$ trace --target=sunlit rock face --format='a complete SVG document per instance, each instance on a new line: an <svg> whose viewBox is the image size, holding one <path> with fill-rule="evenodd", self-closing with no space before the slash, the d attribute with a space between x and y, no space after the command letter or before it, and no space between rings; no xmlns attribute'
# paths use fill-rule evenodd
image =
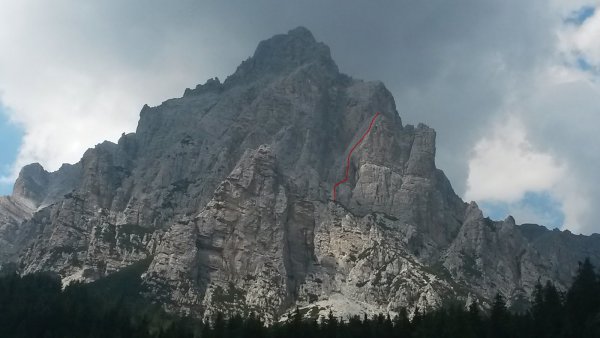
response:
<svg viewBox="0 0 600 338"><path fill-rule="evenodd" d="M259 314L269 322L277 321L297 306L309 317L333 311L337 315L388 312L436 307L449 297L486 304L499 290L515 305L532 291L535 281L551 280L563 289L569 284L579 261L588 256L600 262L600 237L577 236L532 225L516 226L512 217L498 223L485 218L475 203L466 204L455 194L443 172L435 167L435 131L424 125L403 125L390 92L380 82L364 82L340 73L326 45L316 41L308 30L301 27L261 42L253 55L222 83L215 78L155 107L143 107L136 133L123 135L117 144L105 142L86 152L77 164L67 165L50 174L37 164L24 167L11 197L0 197L0 261L16 263L21 273L51 270L61 275L65 283L75 280L92 281L143 259L151 261L143 276L144 294L172 311L202 317L218 312ZM332 186L344 177L347 156L352 146L361 138L375 113L380 111L371 131L350 158L348 181L337 188L337 201L332 200Z"/></svg>

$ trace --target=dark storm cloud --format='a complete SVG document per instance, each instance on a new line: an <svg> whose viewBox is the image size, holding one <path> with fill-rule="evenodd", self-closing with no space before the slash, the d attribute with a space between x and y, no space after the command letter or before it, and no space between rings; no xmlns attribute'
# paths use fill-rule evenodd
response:
<svg viewBox="0 0 600 338"><path fill-rule="evenodd" d="M501 110L509 92L515 84L524 85L539 65L545 63L552 50L555 40L550 12L542 1L523 2L519 1L409 1L378 3L359 1L349 2L327 1L297 2L259 1L255 2L232 2L199 6L190 3L185 15L187 23L197 28L201 35L211 32L221 37L225 43L224 54L230 55L245 51L248 56L257 41L299 25L309 27L317 38L331 46L333 56L342 71L359 78L383 81L395 96L401 117L408 123L424 122L438 130L438 163L448 174L459 192L464 192L468 150L486 127L491 115L496 114ZM229 53L226 45L232 39L241 46ZM181 20L180 12L175 10L173 21ZM203 25L198 15L208 19L209 24ZM237 61L229 58L231 70Z"/></svg>
<svg viewBox="0 0 600 338"><path fill-rule="evenodd" d="M143 103L156 104L214 76L223 78L232 73L241 61L251 55L259 41L301 25L310 29L317 39L330 45L333 57L342 71L356 78L383 81L393 94L403 122L414 124L424 121L438 131L438 166L445 170L459 194L464 194L473 146L516 106L528 130L540 120L522 108L538 109L545 104L527 103L529 96L538 96L539 76L557 63L558 45L557 34L568 15L579 8L576 3L564 1L397 1L393 2L341 1L189 1L169 2L152 0L147 1L106 1L95 3L68 1L36 2L7 6L1 19L12 30L10 35L0 35L0 42L15 52L1 60L7 67L0 69L2 100L16 112L14 118L24 125L26 132L41 128L38 116L45 108L52 117L42 121L45 128L55 123L57 129L71 128L64 121L81 119L97 127L93 138L86 133L77 134L81 143L65 159L47 149L48 145L58 149L73 142L68 138L25 137L19 163L37 160L57 166L57 159L75 161L83 150L101 139L119 137L122 128L133 130L138 111ZM538 132L531 135L534 145L567 162L584 180L590 173L581 158L565 152L585 141L580 138L566 145L552 142L553 134ZM39 98L37 107L26 104L29 96L37 91L52 97L63 97L89 109L78 111L49 99ZM106 125L98 126L96 117L105 115L114 106L127 111L113 112ZM69 74L45 78L48 69L67 69ZM549 123L559 123L569 118L555 110ZM58 90L70 83L79 90L70 98L71 89ZM100 96L109 105L97 109ZM91 84L82 87L75 80ZM588 196L600 196L597 189ZM35 80L41 88L31 87ZM70 129L63 134L73 135Z"/></svg>

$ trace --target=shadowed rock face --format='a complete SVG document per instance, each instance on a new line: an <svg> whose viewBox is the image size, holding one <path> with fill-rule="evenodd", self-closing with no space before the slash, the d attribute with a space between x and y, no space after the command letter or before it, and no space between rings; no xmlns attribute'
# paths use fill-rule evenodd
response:
<svg viewBox="0 0 600 338"><path fill-rule="evenodd" d="M486 303L498 290L514 301L531 291L536 280L551 280L563 287L568 285L578 262L586 256L600 262L600 239L516 224L512 218L497 223L484 218L475 203L465 204L454 192L443 172L435 168L435 131L424 125L403 125L390 92L380 82L364 82L339 73L327 46L316 41L308 30L301 27L261 42L253 55L222 83L215 78L155 107L143 106L136 132L122 136L117 144L105 142L86 152L80 162L50 174L37 164L24 167L11 197L0 197L0 260L18 262L22 273L49 270L59 273L65 281L78 280L91 281L142 259L153 258L143 278L147 296L161 302L172 311L201 316L217 312L255 312L272 322L297 304L313 315L333 310L335 314L388 312L439 305L449 295ZM369 135L351 156L349 181L339 186L337 203L331 200L332 185L343 177L346 157L353 144L362 136L375 112L381 113Z"/></svg>

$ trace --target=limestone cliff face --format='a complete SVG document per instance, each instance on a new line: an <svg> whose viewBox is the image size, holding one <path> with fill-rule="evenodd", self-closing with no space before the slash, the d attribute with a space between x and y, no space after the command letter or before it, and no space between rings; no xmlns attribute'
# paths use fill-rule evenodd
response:
<svg viewBox="0 0 600 338"><path fill-rule="evenodd" d="M160 301L169 307L191 313L208 315L220 311L230 314L244 312L262 313L269 322L275 320L294 304L320 311L328 310L336 302L342 302L343 307L333 309L341 314L348 311L348 306L372 312L398 311L402 306L421 307L439 305L443 297L452 294L452 287L448 281L425 270L408 248L416 229L401 222L395 217L381 213L370 213L364 216L357 216L333 201L306 200L293 192L294 183L284 176L271 147L263 145L254 150L247 151L228 177L217 187L211 201L192 219L175 223L167 231L144 278L148 290L159 290Z"/></svg>
<svg viewBox="0 0 600 338"><path fill-rule="evenodd" d="M4 263L15 260L17 254L19 249L15 242L20 223L32 216L35 210L34 205L31 201L13 196L0 196L0 267Z"/></svg>
<svg viewBox="0 0 600 338"><path fill-rule="evenodd" d="M64 194L72 190L77 183L80 177L78 165L63 165L59 171L52 173L46 172L40 164L36 163L25 166L17 179L11 196L0 196L0 267L3 263L15 261L24 243L23 240L29 241L28 232L19 225L32 218L36 211L62 198ZM24 232L28 233L23 237Z"/></svg>
<svg viewBox="0 0 600 338"><path fill-rule="evenodd" d="M215 78L155 107L143 106L136 132L122 136L117 144L105 142L86 152L80 162L49 174L39 164L25 167L15 185L13 196L0 198L0 260L18 262L21 273L48 270L58 272L66 282L77 280L92 281L144 258L152 261L143 276L146 295L173 311L202 316L217 312L255 312L272 322L297 305L313 316L332 310L337 314L391 312L436 306L450 295L485 303L499 290L515 303L530 292L535 281L549 279L564 287L569 283L578 261L587 256L600 262L600 237L575 236L530 225L517 226L511 218L499 223L484 218L475 203L465 204L454 192L444 173L435 167L435 131L424 125L403 125L390 92L380 82L364 82L339 73L326 45L316 42L309 31L301 27L261 42L253 55L222 83ZM337 202L331 200L332 185L343 177L347 153L364 132L376 111L381 113L369 135L351 156L349 181L339 186Z"/></svg>

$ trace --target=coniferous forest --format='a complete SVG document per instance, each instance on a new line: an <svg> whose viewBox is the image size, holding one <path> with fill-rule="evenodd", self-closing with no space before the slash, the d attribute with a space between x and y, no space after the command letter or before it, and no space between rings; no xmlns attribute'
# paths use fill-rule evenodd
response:
<svg viewBox="0 0 600 338"><path fill-rule="evenodd" d="M467 307L458 302L449 302L441 308L423 313L417 312L410 315L405 311L400 311L400 315L393 318L383 313L370 319L366 317L336 318L331 314L319 321L304 319L297 309L288 321L267 327L256 316L225 318L219 314L206 325L200 320L178 317L165 313L159 305L149 303L139 296L140 284L139 276L144 267L142 262L96 282L88 284L73 283L63 290L58 277L46 274L34 274L21 277L13 273L4 274L0 279L0 337L203 337L217 338L268 337L322 337L375 338L398 337L546 337L600 337L600 277L587 259L579 265L577 274L569 290L562 292L549 283L542 285L538 283L530 300L529 309L517 314L508 310L504 298L498 293L490 310L482 310L475 303Z"/></svg>

